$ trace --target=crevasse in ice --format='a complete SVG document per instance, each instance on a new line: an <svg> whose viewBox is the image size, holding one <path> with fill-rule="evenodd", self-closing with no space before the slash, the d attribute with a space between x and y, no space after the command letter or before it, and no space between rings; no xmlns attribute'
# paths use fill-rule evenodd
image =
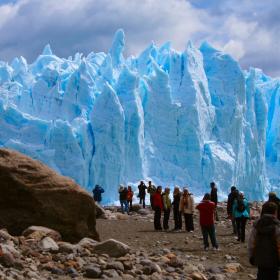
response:
<svg viewBox="0 0 280 280"><path fill-rule="evenodd" d="M96 183L102 185L105 189L104 203L116 201L118 184L134 183L142 179L152 179L156 184L188 186L194 194L200 195L209 189L209 182L216 181L221 194L226 194L229 188L233 184L245 192L250 199L262 199L269 190L277 190L280 183L279 175L280 163L280 81L266 76L258 69L242 70L237 62L230 56L212 47L205 42L198 49L190 42L182 53L171 48L171 43L166 43L161 47L151 44L137 57L124 58L125 37L123 30L118 30L108 53L91 53L86 57L78 53L74 57L60 58L53 54L51 48L48 44L34 63L29 65L23 57L16 58L10 63L0 62L0 145L17 150L42 161L60 173L71 177L89 191Z"/></svg>

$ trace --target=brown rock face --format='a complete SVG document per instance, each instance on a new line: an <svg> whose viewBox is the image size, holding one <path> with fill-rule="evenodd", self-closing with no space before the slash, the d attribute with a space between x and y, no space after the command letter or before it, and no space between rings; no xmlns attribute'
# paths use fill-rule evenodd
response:
<svg viewBox="0 0 280 280"><path fill-rule="evenodd" d="M32 225L43 226L54 229L61 233L63 239L67 241L75 242L84 237L89 237L98 240L99 238L95 228L96 222L95 204L91 196L72 180L68 178L59 175L45 165L24 155L14 151L6 149L0 149L0 228L7 228L12 235L19 235L27 228Z"/></svg>

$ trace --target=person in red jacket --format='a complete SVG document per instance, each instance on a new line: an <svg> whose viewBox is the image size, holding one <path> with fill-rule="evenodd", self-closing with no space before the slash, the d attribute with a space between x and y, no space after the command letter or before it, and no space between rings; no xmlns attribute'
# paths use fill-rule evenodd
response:
<svg viewBox="0 0 280 280"><path fill-rule="evenodd" d="M207 250L209 249L208 235L209 235L211 242L212 245L214 249L218 249L218 244L216 240L216 235L215 231L214 218L215 210L216 206L215 203L211 201L211 197L209 193L205 193L203 200L196 206L196 209L198 209L200 213L200 224L203 237L204 245L204 249Z"/></svg>
<svg viewBox="0 0 280 280"><path fill-rule="evenodd" d="M161 192L162 194L162 187L160 186L158 186L156 191L153 196L153 204L152 202L154 213L154 226L155 230L162 230L161 221L161 213L163 209L163 204L162 197Z"/></svg>

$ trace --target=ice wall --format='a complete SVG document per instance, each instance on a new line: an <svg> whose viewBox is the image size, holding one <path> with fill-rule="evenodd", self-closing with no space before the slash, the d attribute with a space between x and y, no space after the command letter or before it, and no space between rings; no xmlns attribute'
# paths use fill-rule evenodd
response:
<svg viewBox="0 0 280 280"><path fill-rule="evenodd" d="M266 76L259 70L251 68L249 72L243 71L235 60L228 55L213 48L207 43L203 43L198 50L190 41L183 52L175 51L168 42L161 47L151 44L137 57L124 58L125 37L122 30L118 30L108 53L91 53L87 56L77 53L74 57L60 58L54 55L49 45L45 47L42 53L30 66L23 57L15 58L11 64L0 62L0 145L18 150L44 162L62 174L71 177L84 187L90 190L96 183L106 187L105 202L117 200L117 187L119 183L137 182L138 180L150 178L157 184L188 186L194 194L199 195L208 190L209 182L216 181L221 194L226 194L232 184L245 191L249 199L262 199L271 188L277 191L280 181L279 174L280 166L280 105L280 81Z"/></svg>

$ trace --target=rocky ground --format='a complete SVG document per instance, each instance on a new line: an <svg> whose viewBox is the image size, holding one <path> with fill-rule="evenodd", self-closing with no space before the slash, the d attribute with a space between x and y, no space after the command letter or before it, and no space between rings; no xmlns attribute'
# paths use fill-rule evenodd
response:
<svg viewBox="0 0 280 280"><path fill-rule="evenodd" d="M117 207L107 208L105 212L106 219L97 219L97 229L103 242L96 242L91 239L85 238L75 245L61 241L61 237L58 232L44 228L32 227L27 230L19 237L13 237L4 230L0 230L0 279L35 279L144 279L210 279L214 280L231 279L255 279L256 269L249 265L247 255L247 245L237 242L231 232L231 224L226 218L225 205L221 204L219 211L221 221L217 223L217 237L220 247L220 251L211 250L207 252L203 250L201 234L197 223L198 218L195 214L195 229L194 233L178 232L154 232L153 227L153 212L149 209L142 209L138 208L128 216L119 213ZM170 224L171 229L173 225L172 218ZM247 230L250 230L250 223Z"/></svg>

